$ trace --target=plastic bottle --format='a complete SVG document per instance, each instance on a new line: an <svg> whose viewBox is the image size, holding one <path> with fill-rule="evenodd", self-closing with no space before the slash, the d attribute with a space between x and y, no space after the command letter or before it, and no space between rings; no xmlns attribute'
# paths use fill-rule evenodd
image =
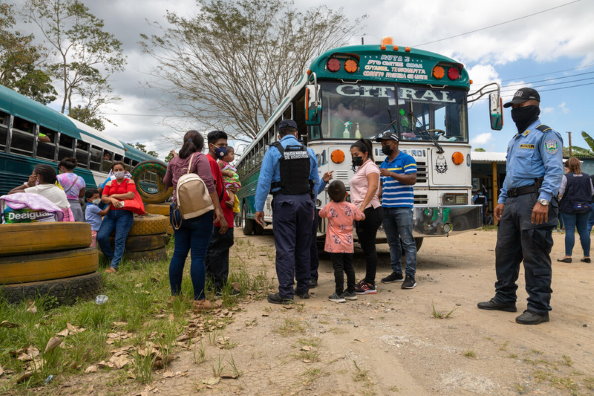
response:
<svg viewBox="0 0 594 396"><path fill-rule="evenodd" d="M355 136L356 139L361 139L362 137L359 127L359 123L357 121L356 125Z"/></svg>
<svg viewBox="0 0 594 396"><path fill-rule="evenodd" d="M48 384L54 379L54 375L50 375L44 380L44 384Z"/></svg>
<svg viewBox="0 0 594 396"><path fill-rule="evenodd" d="M97 305L101 305L107 302L108 300L108 296L104 295L97 295L95 301Z"/></svg>

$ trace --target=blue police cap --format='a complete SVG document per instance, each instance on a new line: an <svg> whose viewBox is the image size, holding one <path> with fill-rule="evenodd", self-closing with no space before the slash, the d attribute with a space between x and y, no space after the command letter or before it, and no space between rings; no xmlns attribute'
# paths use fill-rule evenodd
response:
<svg viewBox="0 0 594 396"><path fill-rule="evenodd" d="M389 130L382 132L376 136L375 141L380 142L383 140L392 140L398 142L399 140L397 133L396 133L392 131Z"/></svg>
<svg viewBox="0 0 594 396"><path fill-rule="evenodd" d="M278 126L279 129L290 128L298 129L296 122L290 119L286 119L281 121Z"/></svg>

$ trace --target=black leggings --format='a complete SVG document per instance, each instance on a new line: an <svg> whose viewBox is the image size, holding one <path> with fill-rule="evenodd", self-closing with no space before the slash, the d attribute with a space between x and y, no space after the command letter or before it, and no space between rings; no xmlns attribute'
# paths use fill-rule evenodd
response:
<svg viewBox="0 0 594 396"><path fill-rule="evenodd" d="M354 268L352 263L353 253L331 253L331 258L333 266L335 279L335 287L336 294L340 296L344 291L344 274L346 274L347 280L347 291L351 293L355 292L355 275Z"/></svg>
<svg viewBox="0 0 594 396"><path fill-rule="evenodd" d="M366 274L364 280L368 283L375 284L375 280L377 263L376 238L377 231L382 222L383 215L383 211L382 207L373 208L372 206L364 210L365 220L356 223L356 230L358 238L365 256L366 264Z"/></svg>

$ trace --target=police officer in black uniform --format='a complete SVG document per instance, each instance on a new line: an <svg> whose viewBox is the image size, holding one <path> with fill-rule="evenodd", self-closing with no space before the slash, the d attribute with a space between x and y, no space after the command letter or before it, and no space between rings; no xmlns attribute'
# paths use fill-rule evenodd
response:
<svg viewBox="0 0 594 396"><path fill-rule="evenodd" d="M512 107L511 115L517 127L518 132L509 143L507 151L506 175L494 214L496 219L500 220L497 237L496 254L496 271L495 296L489 301L477 303L480 309L516 312L516 300L517 280L520 268L520 262L524 262L526 289L528 296L527 310L515 319L518 324L532 325L549 321L552 275L550 253L553 244L552 231L557 224L558 209L557 194L563 176L562 153L562 139L559 133L542 124L538 117L540 113L540 96L536 90L522 87L504 107Z"/></svg>
<svg viewBox="0 0 594 396"><path fill-rule="evenodd" d="M268 302L278 304L292 303L295 294L302 298L309 298L308 287L310 276L310 250L312 234L312 225L315 207L311 196L319 184L317 162L313 151L299 142L297 124L292 120L282 120L279 124L279 141L272 144L265 154L261 168L255 195L256 221L265 227L263 210L267 195L271 193L274 197L272 204L273 216L273 229L276 251L276 268L280 292L268 295ZM292 289L296 278L296 288Z"/></svg>

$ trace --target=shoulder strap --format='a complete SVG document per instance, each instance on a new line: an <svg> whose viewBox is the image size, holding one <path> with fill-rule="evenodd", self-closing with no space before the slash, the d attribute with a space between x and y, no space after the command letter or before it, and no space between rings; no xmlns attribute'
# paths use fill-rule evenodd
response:
<svg viewBox="0 0 594 396"><path fill-rule="evenodd" d="M277 148L278 151L280 152L281 156L284 154L284 148L281 144L282 143L278 142L279 141L273 143L269 146Z"/></svg>
<svg viewBox="0 0 594 396"><path fill-rule="evenodd" d="M549 127L546 125L542 124L538 126L537 125L536 129L544 133L549 131L553 129Z"/></svg>
<svg viewBox="0 0 594 396"><path fill-rule="evenodd" d="M194 157L197 154L195 153L190 156L190 160L188 168L187 174L191 173L191 171L192 161Z"/></svg>

